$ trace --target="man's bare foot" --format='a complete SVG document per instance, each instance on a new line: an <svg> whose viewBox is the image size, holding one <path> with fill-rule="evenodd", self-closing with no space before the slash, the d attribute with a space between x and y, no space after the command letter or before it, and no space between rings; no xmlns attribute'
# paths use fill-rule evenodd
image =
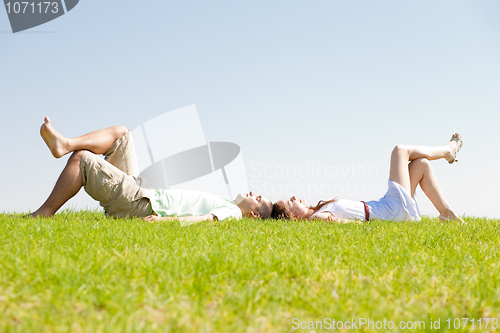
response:
<svg viewBox="0 0 500 333"><path fill-rule="evenodd" d="M40 133L43 139L50 150L52 154L55 158L59 158L70 152L68 145L68 139L63 136L56 131L52 126L48 117L45 117L44 122L40 129Z"/></svg>
<svg viewBox="0 0 500 333"><path fill-rule="evenodd" d="M34 212L23 216L23 218L30 218L45 217L49 217L53 216L49 214L45 214L41 211L38 210Z"/></svg>
<svg viewBox="0 0 500 333"><path fill-rule="evenodd" d="M460 134L456 133L455 133L447 144L449 150L446 157L446 160L451 164L459 160L456 160L456 156L462 145L462 138Z"/></svg>
<svg viewBox="0 0 500 333"><path fill-rule="evenodd" d="M23 218L37 218L35 217L39 216L39 213L38 215L36 211L34 212L23 216Z"/></svg>

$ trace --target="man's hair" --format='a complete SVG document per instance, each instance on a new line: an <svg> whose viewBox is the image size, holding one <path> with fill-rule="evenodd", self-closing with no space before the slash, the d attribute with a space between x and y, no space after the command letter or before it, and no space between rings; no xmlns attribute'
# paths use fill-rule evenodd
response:
<svg viewBox="0 0 500 333"><path fill-rule="evenodd" d="M269 204L266 202L256 209L256 210L259 214L261 219L266 219L271 217L272 207L272 203Z"/></svg>

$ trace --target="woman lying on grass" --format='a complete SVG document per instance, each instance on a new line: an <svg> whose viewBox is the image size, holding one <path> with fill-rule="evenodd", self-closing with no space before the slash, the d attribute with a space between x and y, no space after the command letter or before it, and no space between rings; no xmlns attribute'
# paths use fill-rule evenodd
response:
<svg viewBox="0 0 500 333"><path fill-rule="evenodd" d="M462 145L462 137L456 132L446 146L430 147L398 145L392 150L388 191L380 200L365 202L335 198L327 201L321 201L315 206L306 206L305 201L294 196L276 202L273 206L272 217L278 219L318 219L345 223L354 221L375 219L388 220L404 220L421 221L420 212L414 196L418 184L439 212L441 220L456 220L462 222L464 221L452 210L441 191L429 161L444 158L451 164L456 161L456 155Z"/></svg>

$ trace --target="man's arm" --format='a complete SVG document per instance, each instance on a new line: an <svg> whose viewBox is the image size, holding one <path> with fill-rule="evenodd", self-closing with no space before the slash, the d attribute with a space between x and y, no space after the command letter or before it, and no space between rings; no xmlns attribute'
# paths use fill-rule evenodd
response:
<svg viewBox="0 0 500 333"><path fill-rule="evenodd" d="M195 216L173 217L163 217L154 215L150 215L146 217L143 218L144 221L151 222L175 221L192 222L207 221L212 221L217 219L218 218L214 215L209 213L201 216Z"/></svg>

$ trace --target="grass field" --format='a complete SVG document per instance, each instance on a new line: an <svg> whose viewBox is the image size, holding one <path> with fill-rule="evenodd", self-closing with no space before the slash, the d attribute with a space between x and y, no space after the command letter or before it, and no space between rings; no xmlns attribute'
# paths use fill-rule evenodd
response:
<svg viewBox="0 0 500 333"><path fill-rule="evenodd" d="M149 224L139 220L116 220L105 218L102 213L65 211L51 219L24 220L18 216L0 215L0 332L279 332L310 331L314 323L316 331L327 331L332 319L353 323L358 329L336 331L365 331L382 332L425 331L432 332L449 331L500 331L500 220L466 218L467 226L425 218L419 223L376 222L344 225L298 221L292 222L251 220L207 222L185 227L174 224ZM429 323L439 319L441 328L431 328ZM372 320L370 328L359 319ZM469 322L459 319L459 330L455 318L468 318ZM383 323L387 329L372 328ZM400 329L401 322L406 326L414 329Z"/></svg>

